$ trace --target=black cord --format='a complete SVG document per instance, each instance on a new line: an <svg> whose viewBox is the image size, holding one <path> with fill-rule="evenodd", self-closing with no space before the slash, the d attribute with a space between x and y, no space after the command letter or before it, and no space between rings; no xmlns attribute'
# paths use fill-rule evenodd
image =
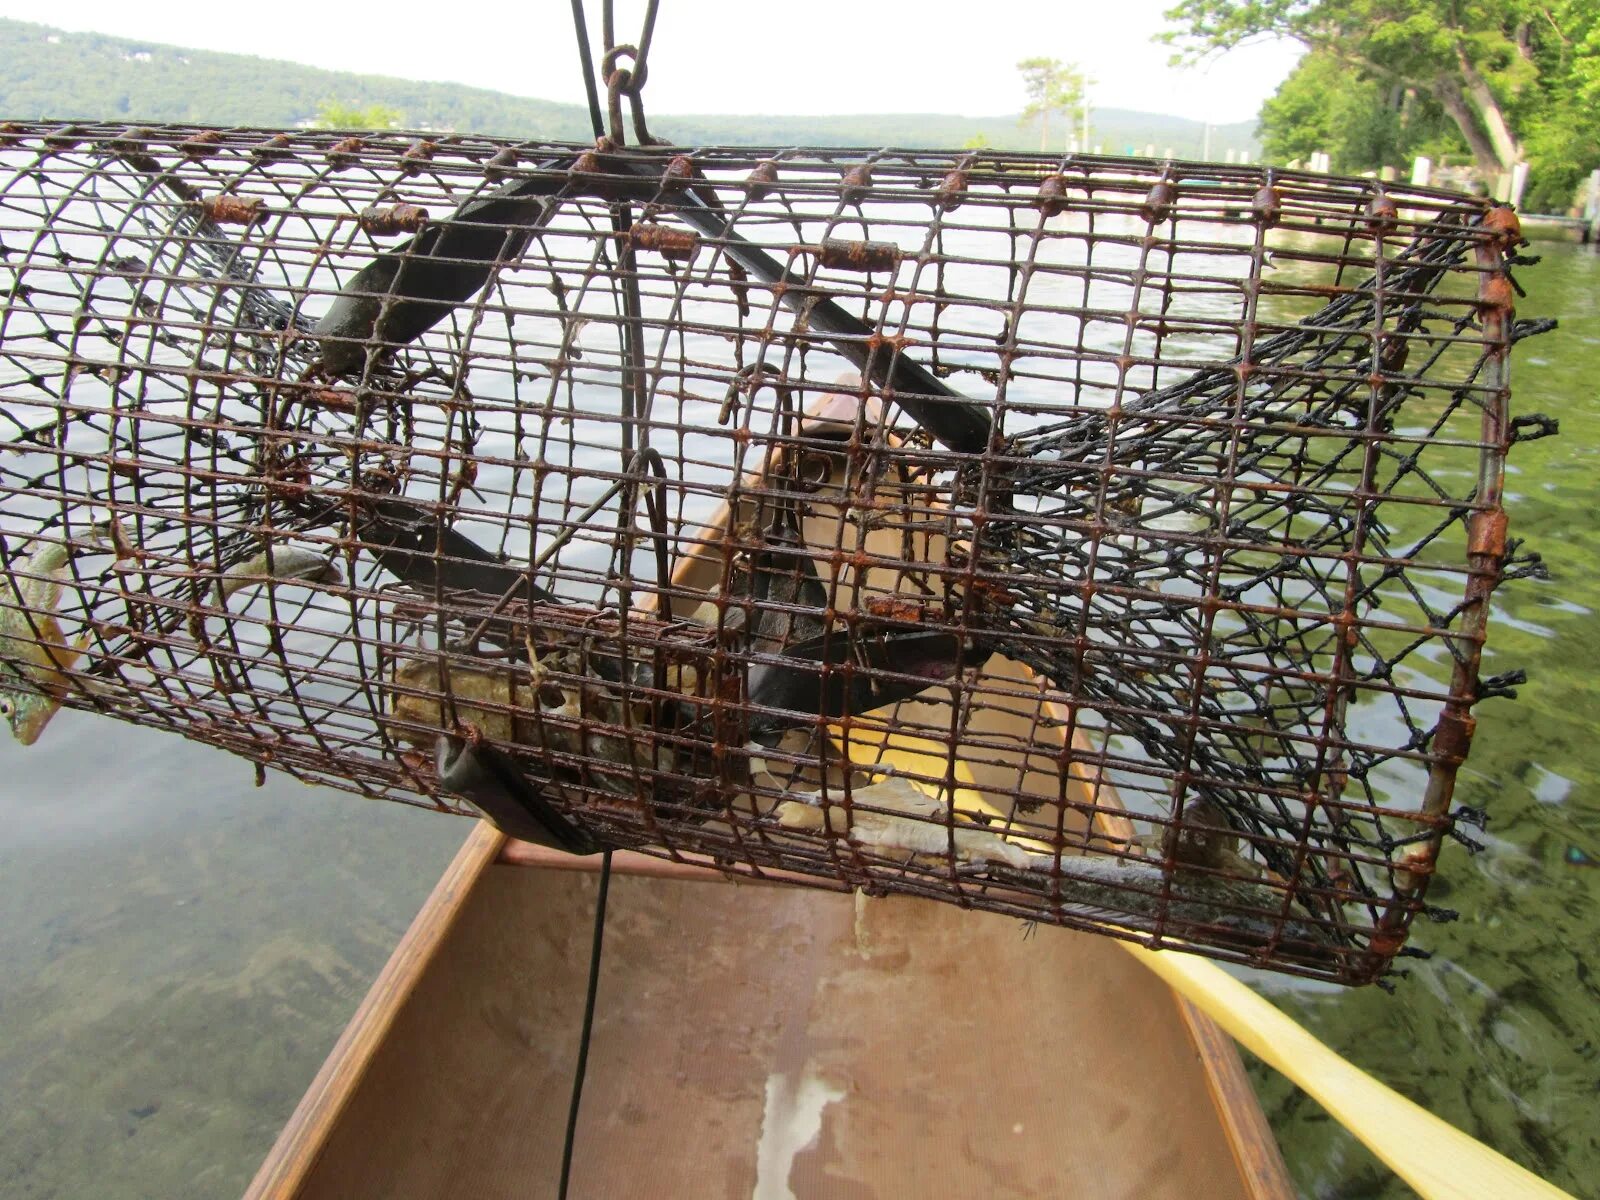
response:
<svg viewBox="0 0 1600 1200"><path fill-rule="evenodd" d="M585 1075L598 987L607 900L612 861L612 849L603 850L593 929L587 990L580 1042L566 1129L558 1194L559 1200L566 1200L578 1117Z"/></svg>
<svg viewBox="0 0 1600 1200"><path fill-rule="evenodd" d="M604 124L598 94L591 49L582 0L571 0L573 19L579 54L594 134L597 139L604 134Z"/></svg>

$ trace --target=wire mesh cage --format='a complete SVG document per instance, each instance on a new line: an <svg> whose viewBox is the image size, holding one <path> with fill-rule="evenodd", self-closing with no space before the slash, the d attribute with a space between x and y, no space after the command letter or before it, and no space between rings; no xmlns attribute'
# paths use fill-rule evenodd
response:
<svg viewBox="0 0 1600 1200"><path fill-rule="evenodd" d="M1537 567L1506 535L1501 469L1510 442L1544 427L1509 415L1507 360L1512 341L1516 220L1508 210L1454 193L1242 166L1001 153L623 148L453 137L13 124L0 127L0 487L4 497L0 705L27 742L62 703L181 733L273 768L378 798L487 813L509 832L582 852L604 844L820 887L908 893L1351 984L1379 978L1400 951L1447 833L1476 701L1507 686L1477 675L1491 592L1503 576Z"/></svg>

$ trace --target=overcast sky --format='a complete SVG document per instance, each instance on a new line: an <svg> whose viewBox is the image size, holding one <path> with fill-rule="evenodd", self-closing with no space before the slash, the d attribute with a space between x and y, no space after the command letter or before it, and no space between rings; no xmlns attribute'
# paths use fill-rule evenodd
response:
<svg viewBox="0 0 1600 1200"><path fill-rule="evenodd" d="M967 0L963 3L856 0L662 0L646 94L647 112L764 113L938 112L977 116L1016 112L1024 102L1015 62L1039 54L1080 64L1093 80L1093 104L1175 114L1218 123L1250 119L1295 63L1299 48L1283 43L1241 49L1197 69L1167 67L1170 48L1151 42L1173 0ZM279 58L327 68L465 83L526 96L575 102L582 98L568 4L562 0L470 0L463 4L415 4L402 0L284 0L171 3L160 0L0 0L0 15L80 31L94 31L170 44ZM643 8L642 0L617 0L619 42L635 40ZM591 30L598 40L600 3L589 0Z"/></svg>

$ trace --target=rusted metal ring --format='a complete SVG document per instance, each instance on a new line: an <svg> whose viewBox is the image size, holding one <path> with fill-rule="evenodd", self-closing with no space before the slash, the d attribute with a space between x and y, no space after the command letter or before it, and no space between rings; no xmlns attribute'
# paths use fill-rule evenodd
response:
<svg viewBox="0 0 1600 1200"><path fill-rule="evenodd" d="M608 82L608 87L619 71L623 77L621 90L636 98L648 79L648 66L640 57L636 46L625 44L612 47L602 57L601 74ZM632 63L631 68L619 68L617 60L625 54Z"/></svg>

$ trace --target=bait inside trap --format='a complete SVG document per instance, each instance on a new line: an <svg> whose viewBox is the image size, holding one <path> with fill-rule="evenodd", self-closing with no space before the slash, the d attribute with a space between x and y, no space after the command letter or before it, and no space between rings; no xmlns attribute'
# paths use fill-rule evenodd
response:
<svg viewBox="0 0 1600 1200"><path fill-rule="evenodd" d="M34 735L59 703L171 730L277 769L373 797L488 814L510 832L582 852L606 845L829 888L908 893L1351 984L1379 978L1400 951L1457 811L1450 795L1480 700L1514 681L1478 678L1490 593L1505 575L1537 569L1506 535L1501 469L1511 441L1545 429L1508 411L1512 309L1517 223L1508 210L1452 193L1250 167L1029 154L655 148L165 127L10 125L0 131L0 490L4 495L0 695Z"/></svg>

